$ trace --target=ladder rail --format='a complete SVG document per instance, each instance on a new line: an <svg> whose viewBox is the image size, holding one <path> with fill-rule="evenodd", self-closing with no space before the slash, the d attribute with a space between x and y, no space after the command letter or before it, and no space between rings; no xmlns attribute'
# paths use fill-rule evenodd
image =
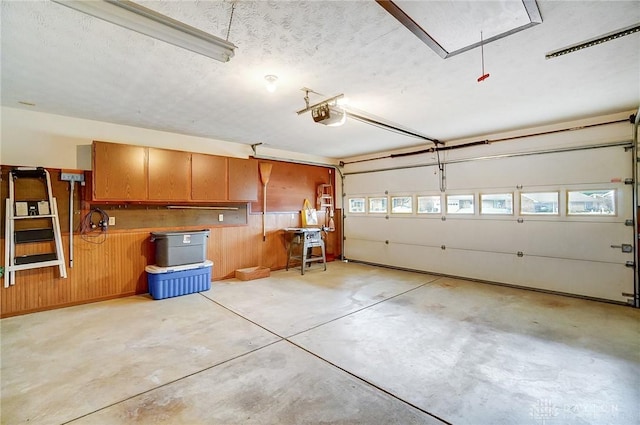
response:
<svg viewBox="0 0 640 425"><path fill-rule="evenodd" d="M11 251L12 242L9 236L14 234L12 228L13 221L12 218L13 214L11 202L10 198L7 198L5 204L5 233L6 231L5 240L5 258L4 287L7 288L10 286L11 281L10 277L10 273L12 273L11 263L14 258ZM10 194L11 192L11 177L9 178L10 182Z"/></svg>
<svg viewBox="0 0 640 425"><path fill-rule="evenodd" d="M57 202L56 198L51 198L51 201L54 212L55 211L53 219L54 231L54 236L56 247L57 260L58 262L60 277L65 278L67 277L66 268L66 263L64 257L64 252L62 244L61 232L60 228L58 211L57 206ZM72 237L72 234L69 236Z"/></svg>

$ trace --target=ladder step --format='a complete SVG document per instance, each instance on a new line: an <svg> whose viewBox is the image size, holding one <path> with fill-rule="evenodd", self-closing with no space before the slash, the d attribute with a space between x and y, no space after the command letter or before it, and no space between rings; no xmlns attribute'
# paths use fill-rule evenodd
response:
<svg viewBox="0 0 640 425"><path fill-rule="evenodd" d="M5 277L7 274L6 272L28 270L40 268L53 267L55 266L60 267L65 261L56 260L52 261L28 264L16 265L5 267ZM61 277L66 278L66 269L63 276L61 272Z"/></svg>
<svg viewBox="0 0 640 425"><path fill-rule="evenodd" d="M47 253L28 255L20 256L15 258L15 264L18 265L39 263L57 260L57 255L54 251L54 253Z"/></svg>
<svg viewBox="0 0 640 425"><path fill-rule="evenodd" d="M47 215L42 215L22 216L16 216L9 218L13 220L33 219L52 218L56 216L53 214L49 214Z"/></svg>
<svg viewBox="0 0 640 425"><path fill-rule="evenodd" d="M11 170L11 174L15 177L20 178L45 178L46 176L45 170L42 166L37 168L28 168L24 169L18 168Z"/></svg>
<svg viewBox="0 0 640 425"><path fill-rule="evenodd" d="M43 228L39 229L17 230L15 232L15 243L17 244L35 242L50 241L54 241L54 232L52 228Z"/></svg>

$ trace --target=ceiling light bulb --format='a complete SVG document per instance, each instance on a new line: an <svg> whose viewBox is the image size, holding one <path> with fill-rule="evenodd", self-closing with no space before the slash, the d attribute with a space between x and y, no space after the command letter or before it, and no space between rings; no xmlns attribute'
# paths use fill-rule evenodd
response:
<svg viewBox="0 0 640 425"><path fill-rule="evenodd" d="M271 93L275 92L277 87L276 83L278 79L278 77L274 75L267 75L264 77L267 83L266 86L267 91L271 92Z"/></svg>

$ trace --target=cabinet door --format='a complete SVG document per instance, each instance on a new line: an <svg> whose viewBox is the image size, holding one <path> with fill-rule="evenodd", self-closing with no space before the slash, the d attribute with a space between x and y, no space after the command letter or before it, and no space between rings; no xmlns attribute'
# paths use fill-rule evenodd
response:
<svg viewBox="0 0 640 425"><path fill-rule="evenodd" d="M143 147L102 142L93 142L93 199L98 200L131 200L138 201L147 199L147 148Z"/></svg>
<svg viewBox="0 0 640 425"><path fill-rule="evenodd" d="M253 159L247 159L229 158L229 170L228 174L229 178L229 200L234 201L256 201L258 198L258 188L259 184L258 169L258 161Z"/></svg>
<svg viewBox="0 0 640 425"><path fill-rule="evenodd" d="M148 158L149 194L148 200L161 201L185 201L189 200L190 188L190 182L191 154L188 152L149 148Z"/></svg>
<svg viewBox="0 0 640 425"><path fill-rule="evenodd" d="M225 201L228 199L227 188L227 158L219 156L193 153L191 167L191 178L192 182L191 195L192 200L203 201Z"/></svg>

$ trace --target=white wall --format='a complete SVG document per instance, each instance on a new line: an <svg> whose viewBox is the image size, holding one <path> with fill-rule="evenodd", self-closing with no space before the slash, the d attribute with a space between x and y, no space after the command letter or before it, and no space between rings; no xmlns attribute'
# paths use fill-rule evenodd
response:
<svg viewBox="0 0 640 425"><path fill-rule="evenodd" d="M109 123L5 107L1 108L0 163L10 165L91 170L91 145L93 140L155 147L243 158L254 155L250 145L229 142ZM328 164L336 161L329 158L320 157L259 147L258 154L288 160Z"/></svg>

